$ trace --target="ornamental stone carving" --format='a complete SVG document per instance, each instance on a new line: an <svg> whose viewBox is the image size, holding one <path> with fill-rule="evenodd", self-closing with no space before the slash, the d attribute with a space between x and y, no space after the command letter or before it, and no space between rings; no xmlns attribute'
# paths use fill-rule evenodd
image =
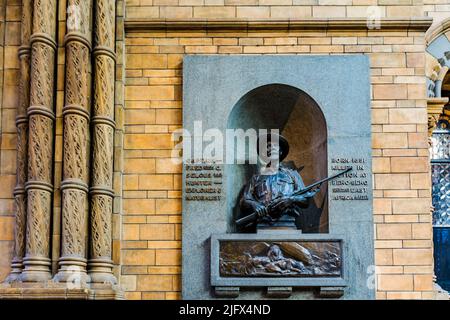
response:
<svg viewBox="0 0 450 320"><path fill-rule="evenodd" d="M44 281L50 279L50 228L53 186L52 184L53 170L54 110L53 112L55 59L56 43L56 22L57 0L35 0L33 8L33 33L30 38L32 51L31 60L30 106L27 112L29 119L28 152L28 180L25 185L28 197L27 206L26 253L23 260L24 270L21 276L22 281Z"/></svg>
<svg viewBox="0 0 450 320"><path fill-rule="evenodd" d="M67 24L67 32L65 38L66 59L65 90L65 104L63 110L63 180L61 184L62 196L62 219L61 256L59 260L59 271L53 280L63 282L71 279L71 274L78 273L83 284L89 281L86 271L87 261L88 213L89 145L90 141L89 132L90 109L91 43L91 30L92 2L84 0L69 0L67 9L68 15Z"/></svg>
<svg viewBox="0 0 450 320"><path fill-rule="evenodd" d="M112 228L113 192L112 188L114 135L115 126L114 117L114 91L115 57L114 51L115 19L115 1L109 0L97 0L95 4L95 17L94 46L93 53L94 57L93 100L93 112L92 121L93 125L92 140L92 171L90 191L91 197L91 231L89 274L93 283L106 283L115 284L117 281L112 272L113 265L111 260L112 250L111 236Z"/></svg>
<svg viewBox="0 0 450 320"><path fill-rule="evenodd" d="M30 80L30 60L31 54L30 41L32 26L32 12L33 0L22 0L21 46L19 49L20 75L19 84L19 102L17 110L16 122L17 134L17 158L16 181L16 186L14 190L15 208L15 225L14 254L11 265L11 274L7 277L6 282L18 281L23 268L23 259L25 252L26 214L26 198L25 185L27 177L27 158L28 136L28 122L27 111L29 104Z"/></svg>

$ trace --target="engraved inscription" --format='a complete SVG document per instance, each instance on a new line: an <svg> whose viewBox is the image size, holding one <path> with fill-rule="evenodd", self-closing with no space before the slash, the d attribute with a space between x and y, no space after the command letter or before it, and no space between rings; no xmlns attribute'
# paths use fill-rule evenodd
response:
<svg viewBox="0 0 450 320"><path fill-rule="evenodd" d="M331 158L331 169L332 173L341 171L350 167L353 169L339 178L330 182L331 192L331 199L337 201L367 200L369 200L368 192L369 184L367 168L367 160L363 158Z"/></svg>
<svg viewBox="0 0 450 320"><path fill-rule="evenodd" d="M221 201L223 176L221 164L216 161L203 159L199 160L191 159L185 165L185 200L190 201Z"/></svg>

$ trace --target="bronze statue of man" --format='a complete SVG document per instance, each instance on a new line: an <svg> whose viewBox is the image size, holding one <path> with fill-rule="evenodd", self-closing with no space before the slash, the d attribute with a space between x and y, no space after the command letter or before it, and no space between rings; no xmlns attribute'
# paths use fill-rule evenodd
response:
<svg viewBox="0 0 450 320"><path fill-rule="evenodd" d="M289 145L287 141L283 136L274 134L268 134L266 138L265 149L267 155L261 155L259 151L261 136L258 139L259 173L254 175L246 186L242 197L240 201L240 208L243 215L256 213L257 217L256 221L258 229L267 228L288 228L297 229L295 221L297 217L301 215L301 210L308 207L310 199L319 191L319 187L300 195L293 194L306 187L299 173L281 163L287 157L289 150Z"/></svg>

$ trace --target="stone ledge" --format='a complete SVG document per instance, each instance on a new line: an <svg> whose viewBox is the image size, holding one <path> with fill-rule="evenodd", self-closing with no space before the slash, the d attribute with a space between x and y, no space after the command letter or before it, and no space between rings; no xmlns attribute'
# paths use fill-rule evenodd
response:
<svg viewBox="0 0 450 320"><path fill-rule="evenodd" d="M121 289L116 286L113 286L105 284L93 284L84 288L68 288L65 284L55 283L50 281L46 283L22 283L2 284L0 287L0 300L81 300L123 300L123 293Z"/></svg>
<svg viewBox="0 0 450 320"><path fill-rule="evenodd" d="M288 30L362 30L377 31L382 30L399 31L403 30L412 31L421 31L425 32L432 24L432 18L424 17L414 17L410 18L384 18L380 19L380 29L369 29L367 18L341 18L319 19L315 18L294 20L289 19L283 20L270 19L258 20L226 19L199 19L179 20L157 19L127 19L125 22L125 31L132 32L155 30L169 31L174 30L186 31L191 30L237 30L242 31L275 30L285 31Z"/></svg>

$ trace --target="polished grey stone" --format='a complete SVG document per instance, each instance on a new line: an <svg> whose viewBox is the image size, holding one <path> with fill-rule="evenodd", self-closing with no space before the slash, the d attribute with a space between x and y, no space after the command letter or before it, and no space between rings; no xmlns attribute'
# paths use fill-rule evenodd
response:
<svg viewBox="0 0 450 320"><path fill-rule="evenodd" d="M365 201L335 201L329 191L328 203L330 236L339 235L343 242L346 255L344 263L344 278L346 286L342 299L374 299L374 290L371 284L374 262L372 204L370 83L369 61L366 55L301 56L233 56L209 55L187 56L183 61L183 127L193 133L194 121L202 121L203 129L216 128L225 132L226 128L241 126L260 126L260 122L269 121L260 115L234 116L233 109L241 104L246 94L257 88L267 85L277 85L284 89L280 104L291 105L296 102L290 98L290 91L295 91L305 104L313 103L318 105L326 122L328 174L332 174L331 158L366 158L367 187L369 198ZM183 201L183 228L182 293L184 299L215 299L214 290L210 283L211 267L216 265L210 258L211 236L235 232L233 209L240 190L250 174L242 165L224 165L223 196L220 201ZM247 290L241 289L239 299L264 298L264 288ZM277 106L277 113L268 117L274 120L270 127L277 127L281 118L289 116L289 112ZM307 299L316 297L310 292L294 288L290 299ZM262 113L271 112L271 103L267 103L261 108ZM250 105L244 107L254 109L256 105ZM298 240L306 235L298 234ZM183 198L185 180L183 176Z"/></svg>

